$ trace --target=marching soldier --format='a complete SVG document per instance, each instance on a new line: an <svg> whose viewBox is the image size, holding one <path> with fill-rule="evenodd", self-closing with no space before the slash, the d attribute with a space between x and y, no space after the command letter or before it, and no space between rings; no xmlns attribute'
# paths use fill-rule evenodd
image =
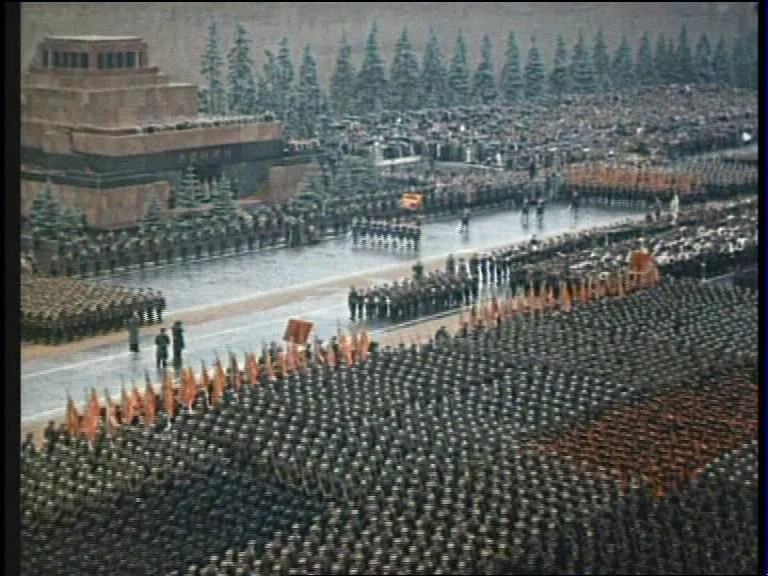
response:
<svg viewBox="0 0 768 576"><path fill-rule="evenodd" d="M182 351L185 347L183 328L181 321L178 320L174 322L172 329L173 362L174 367L177 371L181 369L182 360Z"/></svg>

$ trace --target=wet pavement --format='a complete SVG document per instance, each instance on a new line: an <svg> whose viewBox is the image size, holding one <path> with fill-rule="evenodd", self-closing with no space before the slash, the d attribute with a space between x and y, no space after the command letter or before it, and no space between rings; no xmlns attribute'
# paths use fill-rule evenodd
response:
<svg viewBox="0 0 768 576"><path fill-rule="evenodd" d="M336 239L316 246L244 254L190 264L179 264L121 274L104 281L130 286L155 288L163 291L168 302L168 312L176 315L217 304L273 294L302 285L319 284L350 275L366 273L374 283L378 271L415 261L416 254L353 247L349 239ZM146 371L154 382L159 381L154 361L153 328L140 340L141 351L137 356L127 351L127 341L96 346L80 352L22 362L21 411L22 425L61 414L69 392L79 405L83 403L86 390L93 386L101 393L118 394L122 384L143 386ZM341 325L347 325L346 290L307 296L283 305L252 311L186 327L184 363L198 370L202 360L210 367L217 354L224 359L232 352L258 351L267 342L281 338L287 317L302 317L315 323L315 334L327 339ZM541 238L612 223L639 214L626 211L583 208L576 220L566 207L550 206L540 221L532 214L527 227L523 225L519 212L501 212L474 216L468 240L460 238L454 221L429 223L425 225L419 257L425 260L468 251L486 249L528 239L534 234ZM373 333L382 328L373 326Z"/></svg>

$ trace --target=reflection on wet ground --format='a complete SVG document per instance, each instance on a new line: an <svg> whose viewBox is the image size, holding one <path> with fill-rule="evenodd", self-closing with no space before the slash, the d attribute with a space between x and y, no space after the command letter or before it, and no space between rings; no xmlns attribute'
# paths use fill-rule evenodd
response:
<svg viewBox="0 0 768 576"><path fill-rule="evenodd" d="M130 286L155 288L163 291L168 301L168 312L178 312L270 293L347 275L365 273L415 260L417 255L353 247L349 239L336 239L316 246L244 254L191 264L182 264L121 274L104 281ZM68 391L78 402L92 385L100 392L118 393L122 384L134 381L141 386L146 370L157 381L152 332L141 341L141 351L137 356L127 352L127 342L106 345L62 357L36 359L22 364L21 411L22 423L56 414L64 408ZM340 322L347 323L346 292L334 294L308 297L285 305L187 327L184 363L198 368L203 360L210 366L216 355L226 357L229 351L240 353L258 349L266 342L280 338L287 318L300 316L314 321L316 333L323 337L331 336ZM510 211L473 217L469 238L460 238L455 221L429 223L425 225L419 258L428 259L468 250L481 250L528 239L534 234L540 238L609 224L638 214L633 212L584 208L575 219L567 207L550 206L541 220L532 215L525 226L519 212Z"/></svg>

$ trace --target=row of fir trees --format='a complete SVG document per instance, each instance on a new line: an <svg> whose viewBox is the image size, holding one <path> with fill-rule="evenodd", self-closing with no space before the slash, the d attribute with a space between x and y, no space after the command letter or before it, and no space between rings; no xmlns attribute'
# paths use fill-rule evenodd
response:
<svg viewBox="0 0 768 576"><path fill-rule="evenodd" d="M497 78L491 37L487 34L482 39L479 62L472 72L466 38L459 32L448 62L435 32L431 30L421 60L415 54L407 29L403 30L396 44L391 65L387 66L380 52L378 27L374 22L367 37L359 69L354 67L352 49L345 34L342 38L327 93L320 88L316 63L309 45L304 46L297 76L294 69L289 40L283 37L276 53L265 49L265 62L260 74L254 70L248 31L241 23L237 25L231 50L227 54L226 86L217 25L213 20L209 26L202 61L203 87L200 92L200 111L212 115L271 113L284 122L288 135L300 138L315 137L321 116L361 115L386 109L393 110L514 102L547 94L590 93L639 85L713 83L757 90L757 37L753 34L737 39L728 47L722 35L714 46L706 34L702 34L694 46L684 25L675 39L660 33L654 43L646 32L634 50L625 34L612 54L600 29L590 43L579 30L574 46L569 50L562 36L557 36L552 65L547 70L534 36L524 62L515 35L511 31L507 38L503 65Z"/></svg>

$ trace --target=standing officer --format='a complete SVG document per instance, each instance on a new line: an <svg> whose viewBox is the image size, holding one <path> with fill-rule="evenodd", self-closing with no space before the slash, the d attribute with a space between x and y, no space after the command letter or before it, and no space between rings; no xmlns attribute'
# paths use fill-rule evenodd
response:
<svg viewBox="0 0 768 576"><path fill-rule="evenodd" d="M168 347L170 343L170 339L166 333L165 328L160 328L160 333L155 337L156 353L156 361L158 372L161 368L164 370L166 369L168 356Z"/></svg>
<svg viewBox="0 0 768 576"><path fill-rule="evenodd" d="M182 360L182 351L185 346L183 331L183 327L181 321L177 320L172 327L173 362L174 368L178 370L181 368Z"/></svg>
<svg viewBox="0 0 768 576"><path fill-rule="evenodd" d="M129 341L129 350L134 353L139 353L139 328L140 322L137 313L134 311L128 319Z"/></svg>
<svg viewBox="0 0 768 576"><path fill-rule="evenodd" d="M348 298L348 305L350 312L350 319L353 323L356 319L356 313L358 305L358 301L359 297L356 290L354 286L352 286L349 293Z"/></svg>

